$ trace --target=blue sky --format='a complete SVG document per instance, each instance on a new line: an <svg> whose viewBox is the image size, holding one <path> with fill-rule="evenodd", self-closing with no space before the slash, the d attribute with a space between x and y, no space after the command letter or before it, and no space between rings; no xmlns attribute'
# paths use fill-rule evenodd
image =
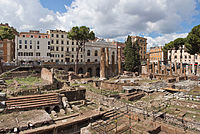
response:
<svg viewBox="0 0 200 134"><path fill-rule="evenodd" d="M162 45L180 37L186 37L188 32L196 25L199 25L200 19L200 0L0 0L0 23L8 23L19 31L42 30L41 32L45 32L50 29L70 30L74 26L80 26L84 25L90 27L95 33L97 37L104 38L109 38L113 40L124 41L128 35L140 35L146 37L148 42L148 47L158 45Z"/></svg>

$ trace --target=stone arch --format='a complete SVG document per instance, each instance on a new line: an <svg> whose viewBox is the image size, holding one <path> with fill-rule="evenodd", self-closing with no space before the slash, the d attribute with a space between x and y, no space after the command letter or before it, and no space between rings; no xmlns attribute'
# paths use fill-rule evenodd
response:
<svg viewBox="0 0 200 134"><path fill-rule="evenodd" d="M46 107L45 110L48 114L51 114L51 111L50 107Z"/></svg>
<svg viewBox="0 0 200 134"><path fill-rule="evenodd" d="M100 77L100 68L98 66L96 69L96 76L99 77Z"/></svg>
<svg viewBox="0 0 200 134"><path fill-rule="evenodd" d="M74 71L74 69L72 67L67 70L69 71Z"/></svg>
<svg viewBox="0 0 200 134"><path fill-rule="evenodd" d="M61 112L60 111L60 107L58 106L56 106L52 109L57 113Z"/></svg>
<svg viewBox="0 0 200 134"><path fill-rule="evenodd" d="M79 68L78 70L78 74L83 74L83 68Z"/></svg>
<svg viewBox="0 0 200 134"><path fill-rule="evenodd" d="M88 68L87 72L89 72L91 78L92 76L92 68Z"/></svg>

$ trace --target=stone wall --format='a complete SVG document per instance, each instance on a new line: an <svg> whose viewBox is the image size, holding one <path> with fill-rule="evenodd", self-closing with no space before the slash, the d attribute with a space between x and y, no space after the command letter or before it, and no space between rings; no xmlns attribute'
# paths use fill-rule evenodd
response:
<svg viewBox="0 0 200 134"><path fill-rule="evenodd" d="M52 72L46 68L42 68L41 73L41 78L46 81L50 82L48 83L53 83L54 81L54 77L53 72Z"/></svg>
<svg viewBox="0 0 200 134"><path fill-rule="evenodd" d="M76 90L66 91L60 93L60 94L64 94L68 101L72 101L85 100L86 96L85 93L86 95L86 89L80 89Z"/></svg>

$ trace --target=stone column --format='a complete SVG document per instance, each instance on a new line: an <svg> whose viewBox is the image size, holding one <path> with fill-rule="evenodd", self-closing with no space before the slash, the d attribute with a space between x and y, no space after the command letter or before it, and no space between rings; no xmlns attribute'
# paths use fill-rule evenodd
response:
<svg viewBox="0 0 200 134"><path fill-rule="evenodd" d="M121 47L119 47L117 48L118 54L117 58L118 56L118 74L119 76L122 72L121 61Z"/></svg>
<svg viewBox="0 0 200 134"><path fill-rule="evenodd" d="M172 76L172 62L170 62L170 76Z"/></svg>
<svg viewBox="0 0 200 134"><path fill-rule="evenodd" d="M181 61L180 66L180 75L182 75L182 69L183 71L182 63Z"/></svg>
<svg viewBox="0 0 200 134"><path fill-rule="evenodd" d="M112 73L113 77L115 74L115 55L112 55L112 69L110 71L112 70L113 75Z"/></svg>
<svg viewBox="0 0 200 134"><path fill-rule="evenodd" d="M186 67L186 75L190 74L189 73L189 70L187 69L189 69L187 64Z"/></svg>
<svg viewBox="0 0 200 134"><path fill-rule="evenodd" d="M149 59L147 59L147 74L151 73L149 71Z"/></svg>
<svg viewBox="0 0 200 134"><path fill-rule="evenodd" d="M168 74L167 72L167 68L166 64L164 68L165 70L164 71L166 75Z"/></svg>
<svg viewBox="0 0 200 134"><path fill-rule="evenodd" d="M105 48L101 48L101 53L100 66L100 78L101 80L106 79L106 67L105 54Z"/></svg>
<svg viewBox="0 0 200 134"><path fill-rule="evenodd" d="M153 61L152 68L152 73L155 74L155 63Z"/></svg>
<svg viewBox="0 0 200 134"><path fill-rule="evenodd" d="M176 60L174 64L175 66L175 74L177 74L177 65Z"/></svg>
<svg viewBox="0 0 200 134"><path fill-rule="evenodd" d="M158 59L157 69L158 67L158 74L160 74L160 61Z"/></svg>
<svg viewBox="0 0 200 134"><path fill-rule="evenodd" d="M183 70L184 68L184 77L186 77L186 68L184 66Z"/></svg>
<svg viewBox="0 0 200 134"><path fill-rule="evenodd" d="M110 70L109 72L110 68L109 70L110 66L109 68L109 48L107 48L109 47L105 48L105 52L106 66L106 76L109 75L110 75Z"/></svg>

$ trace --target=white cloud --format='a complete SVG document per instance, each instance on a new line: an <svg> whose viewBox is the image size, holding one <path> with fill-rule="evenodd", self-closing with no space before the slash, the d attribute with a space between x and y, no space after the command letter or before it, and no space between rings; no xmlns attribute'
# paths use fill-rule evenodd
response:
<svg viewBox="0 0 200 134"><path fill-rule="evenodd" d="M113 38L120 39L125 36L129 34L136 34L143 33L148 34L152 32L156 32L165 35L181 31L180 23L184 21L190 21L193 15L194 15L198 12L195 10L197 2L196 0L77 0L73 1L70 7L65 6L68 12L62 13L56 13L41 6L39 0L0 0L0 22L6 23L7 22L11 25L17 28L17 30L21 31L33 29L43 29L43 32L49 29L55 29L68 30L74 26L79 25L84 25L88 26L95 31L96 35L100 37L107 38Z"/></svg>
<svg viewBox="0 0 200 134"><path fill-rule="evenodd" d="M146 36L144 37L147 38L147 44L148 42L147 46L147 50L151 49L150 48L150 47L159 46L164 46L165 44L170 42L171 41L175 40L177 38L185 38L188 34L189 33L176 34L178 33L174 33L170 34L166 34L162 36L159 36L155 38L150 37Z"/></svg>

